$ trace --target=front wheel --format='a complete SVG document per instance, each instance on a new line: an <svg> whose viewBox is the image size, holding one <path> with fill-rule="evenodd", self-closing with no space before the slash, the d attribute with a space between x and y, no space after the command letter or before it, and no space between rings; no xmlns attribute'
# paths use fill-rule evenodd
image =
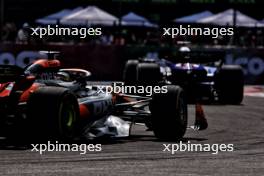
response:
<svg viewBox="0 0 264 176"><path fill-rule="evenodd" d="M152 128L156 137L162 140L177 140L181 139L184 135L186 131L187 125L187 105L184 94L183 89L178 86L167 85L167 93L154 94L153 97L152 101L150 105L150 109L152 116Z"/></svg>

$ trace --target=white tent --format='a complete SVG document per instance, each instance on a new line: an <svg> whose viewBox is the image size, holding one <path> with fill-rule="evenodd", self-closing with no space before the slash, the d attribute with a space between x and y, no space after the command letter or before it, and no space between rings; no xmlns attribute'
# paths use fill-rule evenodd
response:
<svg viewBox="0 0 264 176"><path fill-rule="evenodd" d="M223 26L228 25L232 26L233 25L234 13L234 9L229 9L225 11L224 11L209 17L198 20L199 23L213 24ZM256 20L240 12L241 11L236 11L236 26L239 27L250 27L261 26L261 24Z"/></svg>
<svg viewBox="0 0 264 176"><path fill-rule="evenodd" d="M139 15L132 12L127 13L129 14L124 15L121 19L122 22L120 23L124 26L138 26L153 27L157 27L157 25L155 24L150 23L145 17L141 16L139 16Z"/></svg>
<svg viewBox="0 0 264 176"><path fill-rule="evenodd" d="M183 23L196 23L197 21L202 19L205 18L209 17L213 15L213 13L209 11L204 11L202 12L201 12L190 15L178 18L177 17L174 21L173 19L174 22Z"/></svg>
<svg viewBox="0 0 264 176"><path fill-rule="evenodd" d="M83 25L87 26L94 25L98 25L111 26L118 23L118 18L102 10L95 6L89 6L86 8L81 10L66 16L61 19L60 22L61 24L73 26Z"/></svg>
<svg viewBox="0 0 264 176"><path fill-rule="evenodd" d="M58 12L44 17L36 20L35 22L41 24L45 25L50 24L56 24L64 17L71 14L83 9L82 7L78 7L72 10L68 9L66 9L62 10Z"/></svg>

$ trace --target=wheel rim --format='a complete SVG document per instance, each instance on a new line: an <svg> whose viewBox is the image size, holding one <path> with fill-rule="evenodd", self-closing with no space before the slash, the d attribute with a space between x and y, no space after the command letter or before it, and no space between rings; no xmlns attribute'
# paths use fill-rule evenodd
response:
<svg viewBox="0 0 264 176"><path fill-rule="evenodd" d="M60 116L59 121L60 131L61 135L66 136L68 137L73 135L73 133L74 123L76 118L76 114L75 110L74 105L72 105L68 103L62 103L61 105L60 112Z"/></svg>
<svg viewBox="0 0 264 176"><path fill-rule="evenodd" d="M74 114L72 111L68 111L66 115L67 118L68 116L68 120L66 121L66 125L67 127L71 127L73 123L73 120L74 116L73 118Z"/></svg>

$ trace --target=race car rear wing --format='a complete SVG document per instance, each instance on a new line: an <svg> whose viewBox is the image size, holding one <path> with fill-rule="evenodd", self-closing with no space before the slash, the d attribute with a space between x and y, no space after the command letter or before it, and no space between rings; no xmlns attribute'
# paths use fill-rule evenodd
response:
<svg viewBox="0 0 264 176"><path fill-rule="evenodd" d="M21 76L22 76L24 71L23 70L23 69L17 66L11 65L0 65L0 83L12 82L17 80Z"/></svg>
<svg viewBox="0 0 264 176"><path fill-rule="evenodd" d="M206 63L215 62L220 61L218 62L223 62L225 57L225 53L224 52L216 51L193 51L189 52L177 52L177 54L176 55L171 57L169 60L175 63Z"/></svg>

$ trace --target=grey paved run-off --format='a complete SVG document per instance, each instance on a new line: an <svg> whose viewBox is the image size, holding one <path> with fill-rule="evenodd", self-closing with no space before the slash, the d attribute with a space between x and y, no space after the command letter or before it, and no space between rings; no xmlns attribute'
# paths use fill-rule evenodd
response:
<svg viewBox="0 0 264 176"><path fill-rule="evenodd" d="M207 143L211 144L215 143L234 144L235 148L235 152L223 152L216 155L206 152L179 152L174 155L162 152L163 148L162 142L158 142L151 132L146 132L144 126L135 126L133 132L133 136L129 138L103 144L103 151L98 153L91 153L84 155L80 155L75 152L51 152L44 155L40 155L29 150L0 150L0 175L6 176L9 175L46 175L55 176L82 175L86 176L91 175L255 175L264 175L264 98L245 97L243 106L223 106L213 105L205 106L205 112L207 116L209 124L208 130L198 132L189 130L185 136L185 140L189 140L193 143ZM189 105L189 124L193 123L194 107Z"/></svg>

